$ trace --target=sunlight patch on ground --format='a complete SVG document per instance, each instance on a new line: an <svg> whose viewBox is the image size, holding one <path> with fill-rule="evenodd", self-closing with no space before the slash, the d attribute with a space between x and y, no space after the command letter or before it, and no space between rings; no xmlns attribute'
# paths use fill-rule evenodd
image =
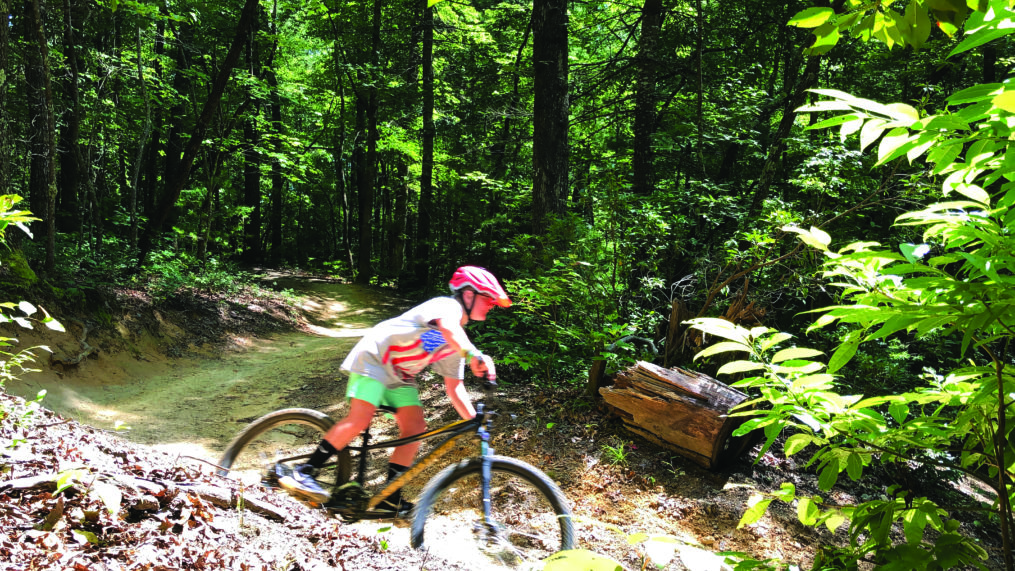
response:
<svg viewBox="0 0 1015 571"><path fill-rule="evenodd" d="M309 329L315 333L322 336L336 338L354 338L361 337L370 329L366 328L344 328L338 329L310 324Z"/></svg>
<svg viewBox="0 0 1015 571"><path fill-rule="evenodd" d="M216 462L218 454L204 444L212 444L208 441L200 442L192 442L178 442L154 444L150 447L172 456L178 457L177 464L195 468L202 472L210 472L215 470L214 462Z"/></svg>

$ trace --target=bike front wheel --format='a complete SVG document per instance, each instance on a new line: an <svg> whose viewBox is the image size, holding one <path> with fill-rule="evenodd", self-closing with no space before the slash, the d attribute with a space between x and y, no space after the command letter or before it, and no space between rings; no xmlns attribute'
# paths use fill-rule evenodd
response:
<svg viewBox="0 0 1015 571"><path fill-rule="evenodd" d="M271 412L252 422L231 441L219 462L219 475L245 480L259 481L264 485L275 488L279 473L291 469L296 464L306 462L334 421L325 414L311 409L293 408ZM342 450L318 473L317 480L326 489L332 489L348 481L351 473L351 460L348 450Z"/></svg>
<svg viewBox="0 0 1015 571"><path fill-rule="evenodd" d="M574 532L570 508L564 495L557 485L538 469L522 461L502 456L491 456L491 480L490 484L491 518L487 522L484 516L481 476L483 458L473 458L448 467L426 484L412 514L411 535L412 546L444 559L460 562L472 568L500 567L505 568L523 567L560 551L574 548Z"/></svg>

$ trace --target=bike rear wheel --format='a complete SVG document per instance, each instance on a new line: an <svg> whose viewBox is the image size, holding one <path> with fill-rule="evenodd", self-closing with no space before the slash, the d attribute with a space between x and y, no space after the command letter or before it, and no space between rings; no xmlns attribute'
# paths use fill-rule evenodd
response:
<svg viewBox="0 0 1015 571"><path fill-rule="evenodd" d="M257 477L264 486L277 487L278 465L289 470L296 464L306 462L334 421L324 413L309 409L293 408L279 410L265 415L251 423L229 443L219 463L219 475L250 481ZM325 489L332 489L347 482L351 472L351 460L348 450L342 450L323 467L316 478Z"/></svg>
<svg viewBox="0 0 1015 571"><path fill-rule="evenodd" d="M412 514L411 539L413 547L421 548L438 557L463 563L472 568L520 567L545 558L554 553L574 547L574 533L571 513L566 498L557 485L538 469L522 461L502 456L491 456L491 515L494 526L492 530L484 522L481 485L482 458L473 458L448 467L427 483ZM426 540L424 544L424 525L426 529Z"/></svg>

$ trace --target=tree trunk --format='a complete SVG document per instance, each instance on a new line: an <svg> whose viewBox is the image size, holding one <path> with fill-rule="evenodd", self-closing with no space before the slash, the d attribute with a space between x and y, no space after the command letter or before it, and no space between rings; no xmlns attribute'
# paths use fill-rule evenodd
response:
<svg viewBox="0 0 1015 571"><path fill-rule="evenodd" d="M433 119L434 109L434 77L433 62L434 16L432 7L428 7L423 10L422 84L422 117L423 121L420 189L414 257L415 269L414 273L416 286L429 286L430 272L431 235L432 231L431 222L434 215L433 194L433 176L435 127ZM427 0L419 0L425 5Z"/></svg>
<svg viewBox="0 0 1015 571"><path fill-rule="evenodd" d="M130 222L130 232L129 241L131 250L136 249L138 237L138 189L141 179L142 167L145 155L144 151L152 131L151 107L147 92L142 59L142 50L141 29L138 25L136 32L137 48L138 48L136 61L139 87L145 110L145 120L138 146L129 198L128 211Z"/></svg>
<svg viewBox="0 0 1015 571"><path fill-rule="evenodd" d="M271 199L269 223L269 232L271 248L271 260L276 263L281 262L283 255L283 240L282 227L284 192L284 180L282 174L282 165L277 157L272 159L271 178ZM272 128L274 136L274 149L277 155L281 156L283 152L282 136L283 132L281 101L278 89L277 77L273 69L268 69L267 74L267 80L270 90L270 99L269 103Z"/></svg>
<svg viewBox="0 0 1015 571"><path fill-rule="evenodd" d="M540 235L546 234L550 219L564 214L568 184L568 128L569 122L567 0L535 0L533 10L534 103L533 111L533 183L532 224L533 234Z"/></svg>
<svg viewBox="0 0 1015 571"><path fill-rule="evenodd" d="M11 158L13 154L13 148L10 127L10 119L7 94L10 87L10 81L11 75L9 65L10 27L4 24L0 29L0 188L6 193L10 193L12 188L11 181ZM10 0L0 0L0 21L9 22L12 18ZM0 240L4 236L0 234Z"/></svg>
<svg viewBox="0 0 1015 571"><path fill-rule="evenodd" d="M26 5L32 42L27 49L29 62L26 66L26 78L30 74L32 109L32 142L33 151L32 166L32 204L35 215L43 220L46 231L45 252L45 271L52 272L55 268L55 204L57 192L56 169L56 136L54 106L49 59L48 42L44 28L40 0L32 0Z"/></svg>
<svg viewBox="0 0 1015 571"><path fill-rule="evenodd" d="M81 218L78 205L80 182L83 177L89 176L80 143L80 127L82 120L82 108L79 95L79 71L73 14L69 0L63 0L64 28L64 42L65 64L69 72L64 81L64 90L69 108L65 113L60 136L61 143L59 188L58 201L59 210L58 229L65 232L81 230Z"/></svg>
<svg viewBox="0 0 1015 571"><path fill-rule="evenodd" d="M358 90L356 100L356 139L353 152L353 167L355 171L357 194L357 209L358 213L357 226L359 240L357 247L356 283L369 283L372 271L370 262L372 237L371 228L371 219L373 195L372 184L368 177L366 142L367 134L367 97L362 90Z"/></svg>
<svg viewBox="0 0 1015 571"><path fill-rule="evenodd" d="M401 274L404 264L405 237L408 206L409 186L409 168L404 158L398 158L398 170L396 178L392 183L392 187L395 194L392 219L389 238L390 250L389 261L390 259L389 273L396 278Z"/></svg>
<svg viewBox="0 0 1015 571"><path fill-rule="evenodd" d="M247 118L244 122L243 130L245 143L243 152L244 160L244 205L251 210L245 219L243 241L243 259L250 263L256 262L260 257L260 230L261 224L260 199L261 183L260 168L261 158L258 150L259 142L259 135L252 118Z"/></svg>
<svg viewBox="0 0 1015 571"><path fill-rule="evenodd" d="M377 86L380 82L379 55L381 48L381 0L373 0L371 55L366 59L370 64L370 75L372 79L367 90L366 112L367 142L365 180L360 181L360 254L357 277L358 283L369 283L374 276L374 270L372 262L374 233L371 221L373 212L374 190L378 183L378 157L377 146L379 138L378 123L379 98L380 94Z"/></svg>
<svg viewBox="0 0 1015 571"><path fill-rule="evenodd" d="M138 267L143 264L154 243L188 180L192 166L209 124L219 105L231 72L239 60L259 5L258 0L246 0L239 21L233 42L219 71L184 153L179 169L167 187L167 191L152 214L141 240L141 248L138 260Z"/></svg>
<svg viewBox="0 0 1015 571"><path fill-rule="evenodd" d="M639 54L636 63L638 74L636 89L632 167L632 189L634 193L646 196L652 193L654 183L652 137L656 127L657 105L656 80L657 72L656 48L663 20L663 11L662 0L645 0L642 12L642 22Z"/></svg>

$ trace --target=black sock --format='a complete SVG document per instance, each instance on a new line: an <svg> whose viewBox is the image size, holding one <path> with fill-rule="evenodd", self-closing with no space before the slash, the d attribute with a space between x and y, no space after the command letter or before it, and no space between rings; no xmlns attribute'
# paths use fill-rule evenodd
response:
<svg viewBox="0 0 1015 571"><path fill-rule="evenodd" d="M407 471L410 467L391 463L389 463L387 481L389 483L396 479ZM386 498L386 501L397 506L402 500L401 489L400 488Z"/></svg>
<svg viewBox="0 0 1015 571"><path fill-rule="evenodd" d="M339 451L334 446L327 441L322 439L317 448L310 457L307 463L316 469L322 467L332 455L336 454Z"/></svg>

